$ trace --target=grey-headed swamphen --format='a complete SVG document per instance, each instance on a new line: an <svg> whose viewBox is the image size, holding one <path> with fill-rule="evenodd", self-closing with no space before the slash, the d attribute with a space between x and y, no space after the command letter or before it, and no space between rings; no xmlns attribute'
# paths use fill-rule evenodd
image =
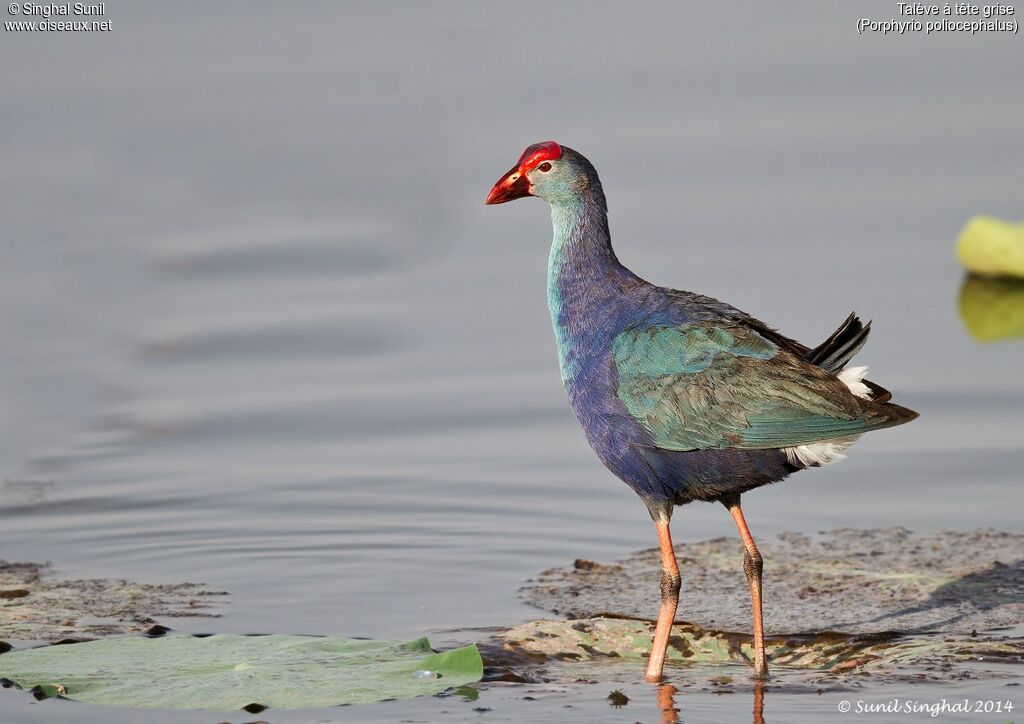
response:
<svg viewBox="0 0 1024 724"><path fill-rule="evenodd" d="M680 577L668 523L675 506L695 501L720 501L733 516L745 549L743 563L752 601L755 678L767 678L761 603L762 560L742 514L740 498L746 491L781 480L796 471L832 462L863 433L909 422L917 413L889 402L891 393L864 378L866 367L845 367L866 341L870 327L852 315L818 347L807 347L728 304L695 293L659 287L643 280L619 262L611 246L605 197L596 171L584 155L550 140L527 147L515 166L492 187L485 203L496 204L531 195L550 203L554 232L548 267L548 297L562 377L571 406L590 444L606 467L630 486L643 499L656 526L662 559L661 603L646 675L651 682L660 680L678 601Z"/></svg>

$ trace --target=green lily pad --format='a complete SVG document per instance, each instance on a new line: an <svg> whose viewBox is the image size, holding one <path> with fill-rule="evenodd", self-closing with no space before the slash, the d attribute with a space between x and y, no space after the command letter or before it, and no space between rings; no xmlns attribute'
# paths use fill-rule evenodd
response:
<svg viewBox="0 0 1024 724"><path fill-rule="evenodd" d="M434 694L479 680L483 672L481 656L474 645L434 654L426 638L410 642L347 639L338 637L217 635L206 637L172 634L157 638L125 637L15 651L0 655L0 676L44 696L56 695L97 704L146 708L227 710L246 708L253 712L265 708L290 709L364 703Z"/></svg>

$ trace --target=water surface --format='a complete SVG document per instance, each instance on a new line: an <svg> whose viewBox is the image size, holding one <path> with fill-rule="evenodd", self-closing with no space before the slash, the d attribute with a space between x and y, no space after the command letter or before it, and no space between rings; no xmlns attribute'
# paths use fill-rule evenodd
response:
<svg viewBox="0 0 1024 724"><path fill-rule="evenodd" d="M0 553L9 560L51 560L60 575L203 581L233 593L223 619L180 623L184 630L336 634L398 639L471 627L511 625L538 615L517 599L517 589L532 573L579 558L614 559L655 542L643 505L595 461L563 399L543 291L550 220L539 200L485 209L482 197L528 143L552 137L589 155L604 178L617 250L624 263L654 281L719 296L812 344L825 337L853 308L876 322L862 360L921 420L862 440L845 462L746 496L747 516L755 533L898 525L919 529L1019 526L1023 342L976 344L962 327L955 307L961 276L951 252L958 229L975 212L1020 219L1024 58L1016 36L857 36L855 13L893 14L896 4L770 7L744 3L700 8L525 3L510 7L476 5L219 3L200 12L151 2L107 7L115 30L105 34L5 34L0 75L4 82L0 351ZM4 705L22 721L113 721L121 715L66 703L31 704L4 692ZM677 512L673 530L680 541L734 534L719 506L695 505ZM696 695L700 721L731 721L751 703ZM778 697L775 720L819 720L818 702ZM439 700L415 705L431 716L474 716L471 705ZM608 685L548 695L556 702L603 701ZM393 703L360 712L360 719L403 717L414 705ZM608 719L649 717L631 704ZM500 715L499 686L482 697ZM529 719L520 703L501 715Z"/></svg>

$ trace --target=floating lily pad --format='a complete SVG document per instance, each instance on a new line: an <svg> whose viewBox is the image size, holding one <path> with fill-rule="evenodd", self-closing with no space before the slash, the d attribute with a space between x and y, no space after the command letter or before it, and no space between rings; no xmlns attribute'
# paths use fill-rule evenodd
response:
<svg viewBox="0 0 1024 724"><path fill-rule="evenodd" d="M976 216L967 223L959 236L956 248L958 257L965 268L974 273L989 276L1012 276L1024 278L1024 223L1016 224L987 216Z"/></svg>
<svg viewBox="0 0 1024 724"><path fill-rule="evenodd" d="M0 676L46 697L55 695L96 704L147 708L224 710L245 708L253 712L266 708L289 709L363 703L433 694L479 680L483 674L481 656L473 645L442 653L433 653L425 637L408 643L330 637L217 635L206 637L172 634L157 638L125 637L16 651L0 655Z"/></svg>
<svg viewBox="0 0 1024 724"><path fill-rule="evenodd" d="M217 616L216 607L227 593L212 590L199 583L147 584L123 580L99 579L61 580L55 578L45 564L0 562L0 638L53 641L73 637L95 637L145 631L159 618L194 617Z"/></svg>

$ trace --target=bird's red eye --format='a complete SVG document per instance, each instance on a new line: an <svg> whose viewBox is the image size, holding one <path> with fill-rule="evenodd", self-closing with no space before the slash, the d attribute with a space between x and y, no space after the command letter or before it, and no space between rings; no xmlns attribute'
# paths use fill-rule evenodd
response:
<svg viewBox="0 0 1024 724"><path fill-rule="evenodd" d="M547 172L551 170L552 164L548 162L542 162L537 168L542 172Z"/></svg>

